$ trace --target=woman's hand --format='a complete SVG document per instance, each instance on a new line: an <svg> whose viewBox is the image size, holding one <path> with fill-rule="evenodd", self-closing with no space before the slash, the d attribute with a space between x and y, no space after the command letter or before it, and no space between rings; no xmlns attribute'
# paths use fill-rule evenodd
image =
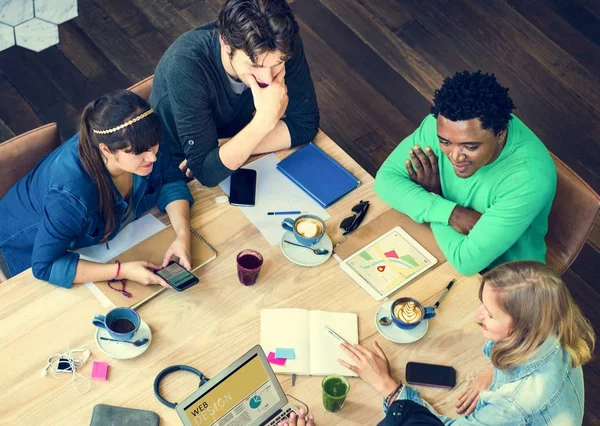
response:
<svg viewBox="0 0 600 426"><path fill-rule="evenodd" d="M314 419L312 415L306 416L306 412L303 407L299 412L298 417L293 411L291 414L289 419L279 422L277 426L315 426Z"/></svg>
<svg viewBox="0 0 600 426"><path fill-rule="evenodd" d="M191 254L190 239L189 234L181 236L177 236L176 238L166 251L163 262L163 267L167 266L173 256L179 257L179 264L189 271L192 269L191 260Z"/></svg>
<svg viewBox="0 0 600 426"><path fill-rule="evenodd" d="M474 411L480 398L480 392L489 388L493 379L493 367L490 366L474 380L470 382L466 389L459 395L456 406L458 414L469 415Z"/></svg>
<svg viewBox="0 0 600 426"><path fill-rule="evenodd" d="M159 284L167 288L171 288L164 279L157 275L154 271L162 268L161 266L145 261L139 261L135 262L129 262L121 264L121 272L120 276L125 279L141 283L141 284L146 285Z"/></svg>
<svg viewBox="0 0 600 426"><path fill-rule="evenodd" d="M340 346L349 357L354 361L355 365L352 365L338 358L338 363L356 373L368 384L376 390L380 396L384 398L394 391L398 384L390 375L390 371L389 362L382 349L377 342L374 342L373 351L370 350L360 345L349 345L343 342Z"/></svg>

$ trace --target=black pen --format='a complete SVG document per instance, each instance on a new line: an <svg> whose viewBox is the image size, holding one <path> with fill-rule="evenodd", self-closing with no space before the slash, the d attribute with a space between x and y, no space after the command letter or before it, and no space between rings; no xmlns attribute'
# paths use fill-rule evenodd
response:
<svg viewBox="0 0 600 426"><path fill-rule="evenodd" d="M438 300L434 305L434 309L438 308L440 304L440 303L452 287L455 281L453 280L451 280L444 290L442 294Z"/></svg>

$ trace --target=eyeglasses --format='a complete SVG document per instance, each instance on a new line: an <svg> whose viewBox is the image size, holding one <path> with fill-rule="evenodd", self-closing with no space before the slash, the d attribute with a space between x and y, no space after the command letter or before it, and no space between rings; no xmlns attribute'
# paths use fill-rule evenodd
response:
<svg viewBox="0 0 600 426"><path fill-rule="evenodd" d="M107 281L108 286L112 289L119 292L125 296L125 297L130 298L132 297L132 294L125 290L126 283L126 279L120 279L116 280L111 280ZM115 285L114 287L112 286Z"/></svg>
<svg viewBox="0 0 600 426"><path fill-rule="evenodd" d="M361 200L360 203L356 204L352 209L355 214L344 219L342 221L340 224L340 228L344 230L343 235L347 235L357 229L362 222L368 210L369 206L369 200L365 201Z"/></svg>

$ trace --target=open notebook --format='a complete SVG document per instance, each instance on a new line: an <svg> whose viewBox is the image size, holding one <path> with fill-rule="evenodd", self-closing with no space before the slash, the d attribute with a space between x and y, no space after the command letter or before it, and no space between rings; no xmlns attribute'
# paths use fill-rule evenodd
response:
<svg viewBox="0 0 600 426"><path fill-rule="evenodd" d="M125 252L106 263L114 263L117 258L121 263L144 260L161 265L166 251L177 235L171 225L165 229L136 245ZM146 286L136 282L128 280L126 284L126 290L133 295L129 299L121 293L110 288L105 281L95 283L99 290L113 302L117 307L139 305L167 289L158 285L154 285ZM215 250L194 228L190 228L192 236L191 241L191 254L192 272L203 266L216 258L217 254Z"/></svg>
<svg viewBox="0 0 600 426"><path fill-rule="evenodd" d="M325 326L329 327L351 344L358 344L358 319L356 313L337 313L321 311L312 311L300 309L267 309L261 311L261 346L266 353L275 352L277 348L293 348L295 353L295 359L288 359L285 365L271 365L275 373L321 376L333 374L348 376L357 376L356 374L342 366L337 361L338 357L352 364L352 362L339 347L341 342L326 330Z"/></svg>

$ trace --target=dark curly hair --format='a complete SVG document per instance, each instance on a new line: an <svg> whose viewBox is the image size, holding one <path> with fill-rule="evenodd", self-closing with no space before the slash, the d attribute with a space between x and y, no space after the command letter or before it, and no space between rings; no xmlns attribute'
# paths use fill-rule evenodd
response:
<svg viewBox="0 0 600 426"><path fill-rule="evenodd" d="M480 118L482 129L491 129L497 135L508 126L512 111L516 108L508 93L509 89L501 86L493 73L489 74L479 71L475 72L464 71L455 73L451 78L444 79L441 88L435 91L431 113L437 118L439 114L452 121L459 121Z"/></svg>
<svg viewBox="0 0 600 426"><path fill-rule="evenodd" d="M216 31L232 49L231 55L238 49L243 50L255 64L258 55L265 52L274 51L280 51L283 56L282 60L286 60L293 56L296 48L295 41L299 28L292 11L285 0L227 0L220 11L216 24Z"/></svg>

